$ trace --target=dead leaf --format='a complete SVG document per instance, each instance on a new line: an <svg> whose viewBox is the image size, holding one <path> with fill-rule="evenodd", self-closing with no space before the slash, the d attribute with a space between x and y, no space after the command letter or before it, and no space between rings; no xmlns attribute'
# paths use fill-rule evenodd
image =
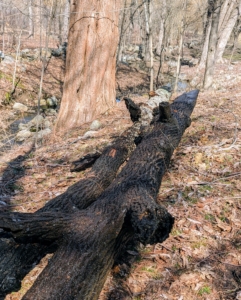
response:
<svg viewBox="0 0 241 300"><path fill-rule="evenodd" d="M225 231L226 231L230 232L232 228L231 226L221 221L219 218L215 217L215 218L217 222L217 226L221 229Z"/></svg>
<svg viewBox="0 0 241 300"><path fill-rule="evenodd" d="M195 158L195 164L198 165L202 162L203 154L201 153L196 153Z"/></svg>

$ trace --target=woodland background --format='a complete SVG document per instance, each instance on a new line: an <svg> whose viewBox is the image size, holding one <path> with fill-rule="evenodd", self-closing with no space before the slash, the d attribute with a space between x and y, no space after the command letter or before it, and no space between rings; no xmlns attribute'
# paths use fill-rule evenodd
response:
<svg viewBox="0 0 241 300"><path fill-rule="evenodd" d="M150 93L161 86L167 86L173 90L172 99L184 92L198 87L201 91L192 117L192 125L187 131L173 157L171 166L164 178L158 199L176 219L172 234L164 243L130 250L119 265L115 266L109 276L101 295L100 299L216 299L241 299L241 265L240 242L241 192L240 177L241 172L240 139L240 85L241 81L240 68L241 49L240 26L240 1L164 1L122 1L119 10L119 43L117 51L116 98L112 100L112 107L103 114L97 114L94 120L100 122L93 130L92 121L68 131L63 139L54 131L63 90L65 67L65 45L68 35L69 1L53 1L33 0L24 1L0 0L0 48L1 52L0 75L1 126L0 135L1 158L0 163L0 209L24 212L34 212L52 198L64 192L69 186L85 176L85 172L70 172L71 162L90 152L102 149L132 124L121 97L128 96L137 102L146 102ZM8 295L5 299L21 299L52 256L48 255L23 279L21 291ZM19 124L28 124L38 113L43 119L32 124L31 136L16 138L20 131ZM27 107L26 111L13 108L17 102ZM218 6L220 10L217 25L213 24ZM48 128L48 134L39 133ZM209 39L212 31L214 40ZM62 126L69 128L67 123Z"/></svg>

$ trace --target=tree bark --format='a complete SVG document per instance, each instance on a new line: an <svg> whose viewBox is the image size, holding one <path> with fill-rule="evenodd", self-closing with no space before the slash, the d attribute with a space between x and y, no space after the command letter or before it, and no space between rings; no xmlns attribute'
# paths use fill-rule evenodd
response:
<svg viewBox="0 0 241 300"><path fill-rule="evenodd" d="M116 52L118 41L118 20L120 0L110 1L106 0L100 1L92 0L78 1L72 3L70 9L70 20L68 42L68 48L66 62L66 73L64 83L62 100L60 110L57 121L56 128L59 133L78 126L84 123L89 122L109 109L115 102L115 80Z"/></svg>
<svg viewBox="0 0 241 300"><path fill-rule="evenodd" d="M145 244L161 242L167 238L173 223L173 219L169 213L155 202L158 193L162 178L170 161L171 156L180 141L181 137L185 130L190 124L190 117L196 102L198 91L192 91L177 98L171 106L165 102L160 104L160 114L156 116L154 122L149 131L144 137L140 144L132 154L128 162L117 177L95 202L85 210L75 210L69 213L52 211L48 212L39 211L33 214L14 213L1 215L0 226L6 233L11 235L18 241L23 243L27 242L56 243L58 248L48 265L40 275L32 287L22 299L40 300L55 299L80 299L93 300L97 299L109 270L113 264L115 257L130 238L135 238Z"/></svg>
<svg viewBox="0 0 241 300"><path fill-rule="evenodd" d="M67 42L68 38L69 19L70 9L70 0L65 0L64 4L64 8L63 12L64 14L63 19L62 36L62 42ZM61 35L61 32L60 33Z"/></svg>
<svg viewBox="0 0 241 300"><path fill-rule="evenodd" d="M166 4L166 0L162 0L162 9L160 13L161 13L160 26L159 24L160 28L158 38L158 42L156 50L157 55L161 55L163 44L164 35L165 29L165 20L167 12Z"/></svg>
<svg viewBox="0 0 241 300"><path fill-rule="evenodd" d="M220 11L222 0L216 0L214 1L210 0L209 3L209 8L211 11L212 18L210 35L209 40L208 53L207 57L206 64L204 79L204 88L207 89L211 87L212 86L214 69L215 69L216 59L216 53L218 37L218 29L219 21Z"/></svg>
<svg viewBox="0 0 241 300"><path fill-rule="evenodd" d="M239 0L240 1L236 2L236 5L231 12L231 13L225 23L221 28L218 43L216 56L217 62L223 62L222 57L228 41L240 14L241 8L241 1Z"/></svg>
<svg viewBox="0 0 241 300"><path fill-rule="evenodd" d="M34 24L33 15L33 11L32 0L30 0L29 3L29 37L33 37L34 35Z"/></svg>

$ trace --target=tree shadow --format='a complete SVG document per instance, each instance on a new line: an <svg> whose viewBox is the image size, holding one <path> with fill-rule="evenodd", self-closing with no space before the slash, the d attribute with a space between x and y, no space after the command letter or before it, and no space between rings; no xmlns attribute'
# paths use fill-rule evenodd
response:
<svg viewBox="0 0 241 300"><path fill-rule="evenodd" d="M7 167L4 170L0 178L0 212L12 211L11 210L15 206L11 204L11 199L15 196L17 192L21 191L23 189L21 185L22 184L18 184L18 180L26 175L25 174L26 169L23 164L25 160L29 157L29 155L35 151L35 147L33 145L30 150L26 153L24 155L20 155L18 156L14 159L7 163Z"/></svg>

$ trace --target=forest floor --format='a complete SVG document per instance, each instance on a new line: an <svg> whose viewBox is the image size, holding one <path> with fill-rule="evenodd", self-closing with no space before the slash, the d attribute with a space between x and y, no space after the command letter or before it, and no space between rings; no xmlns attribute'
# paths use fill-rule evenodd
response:
<svg viewBox="0 0 241 300"><path fill-rule="evenodd" d="M169 169L163 179L157 202L166 207L175 218L175 224L169 238L161 244L143 246L128 252L126 261L114 267L108 278L101 294L100 300L122 299L149 300L161 299L178 300L207 299L211 300L226 299L241 299L241 140L241 73L241 61L234 64L219 64L215 72L215 89L208 91L200 91L197 104L192 116L192 124L186 131L172 158ZM62 193L71 185L85 176L85 172L70 172L71 162L96 149L101 149L107 145L131 124L128 112L122 100L105 114L98 118L102 125L94 137L86 140L79 139L89 128L90 124L86 124L66 135L64 140L53 134L38 144L37 150L29 141L20 145L14 142L7 143L9 134L8 127L13 120L20 117L13 115L12 102L8 105L1 105L1 136L6 136L5 145L2 141L0 164L0 209L24 212L34 212L54 197ZM41 69L41 62L25 62L25 71L17 70L21 76L21 85L17 87L14 100L32 106L36 105ZM141 102L148 100L148 95L143 86L148 86L148 75L123 67L118 74L117 80L120 89L129 95L134 101ZM61 97L64 69L62 59L52 57L50 61L44 80L43 88L46 95ZM51 258L50 254L23 279L21 291L7 295L6 300L19 300L29 288ZM12 69L1 69L0 94L2 100L11 86ZM186 73L190 79L195 76L196 68L183 67L182 72ZM131 268L127 267L131 261Z"/></svg>

